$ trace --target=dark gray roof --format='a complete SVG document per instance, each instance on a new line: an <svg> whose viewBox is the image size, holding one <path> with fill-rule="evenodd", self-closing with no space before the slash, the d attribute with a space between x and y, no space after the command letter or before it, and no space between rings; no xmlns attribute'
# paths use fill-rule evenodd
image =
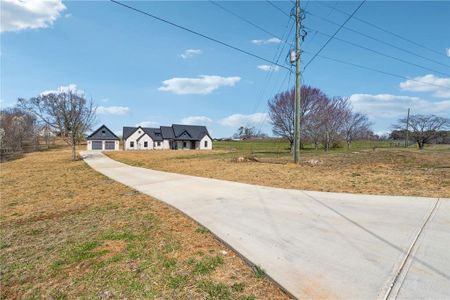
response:
<svg viewBox="0 0 450 300"><path fill-rule="evenodd" d="M87 140L119 140L119 137L118 137L108 128L104 125L100 126L100 127L87 137Z"/></svg>
<svg viewBox="0 0 450 300"><path fill-rule="evenodd" d="M159 128L147 128L138 126L138 127L123 127L123 139L125 140L135 132L139 127L147 134L155 141L162 141L163 139L176 140L200 140L206 135L210 136L205 126L189 125L183 125L175 124L171 126L162 126ZM139 139L142 137L141 135Z"/></svg>
<svg viewBox="0 0 450 300"><path fill-rule="evenodd" d="M172 126L176 141L177 140L200 140L206 135L210 136L209 135L207 128L205 126L189 125L185 125L173 124Z"/></svg>
<svg viewBox="0 0 450 300"><path fill-rule="evenodd" d="M168 126L162 126L160 127L162 135L164 139L174 139L175 137L172 127Z"/></svg>

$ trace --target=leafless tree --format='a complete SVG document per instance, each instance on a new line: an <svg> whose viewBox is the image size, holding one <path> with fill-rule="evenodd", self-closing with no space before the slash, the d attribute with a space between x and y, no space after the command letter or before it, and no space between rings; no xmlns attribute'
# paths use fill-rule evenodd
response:
<svg viewBox="0 0 450 300"><path fill-rule="evenodd" d="M364 138L369 136L371 132L370 128L371 124L368 120L367 116L363 114L353 112L350 108L344 113L343 120L343 133L345 137L347 148L350 149L352 141L359 138Z"/></svg>
<svg viewBox="0 0 450 300"><path fill-rule="evenodd" d="M29 99L19 99L19 105L39 117L43 122L59 132L61 136L72 148L72 159L76 161L76 145L80 143L83 139L83 134L90 129L96 120L96 108L93 101L89 101L81 94L74 91L69 91L65 92L54 92L45 94Z"/></svg>
<svg viewBox="0 0 450 300"><path fill-rule="evenodd" d="M1 110L0 115L1 140L0 147L2 149L9 149L13 151L18 151L23 150L24 144L35 146L37 141L38 131L38 124L35 116L19 108L15 107Z"/></svg>
<svg viewBox="0 0 450 300"><path fill-rule="evenodd" d="M328 151L332 145L336 144L338 140L342 137L342 131L344 124L344 118L346 113L350 108L348 98L338 97L334 97L327 100L322 106L317 114L317 118L319 122L322 139L322 143L324 146L325 151Z"/></svg>
<svg viewBox="0 0 450 300"><path fill-rule="evenodd" d="M439 135L439 131L446 129L450 127L450 119L443 117L439 117L435 115L418 115L420 114L410 116L409 121L405 118L400 119L394 127L399 130L403 130L406 126L407 122L409 123L408 127L411 130L409 134L410 137L415 140L421 150L425 147L423 146L428 143Z"/></svg>
<svg viewBox="0 0 450 300"><path fill-rule="evenodd" d="M295 118L295 89L294 89L276 94L273 98L268 101L270 119L273 126L273 134L286 138L290 142L290 146L292 150L294 140ZM322 105L327 97L320 89L315 88L308 86L302 86L301 93L302 102L301 109L301 117L302 137L308 137L308 134L312 132L315 125L317 125L315 115L317 111Z"/></svg>

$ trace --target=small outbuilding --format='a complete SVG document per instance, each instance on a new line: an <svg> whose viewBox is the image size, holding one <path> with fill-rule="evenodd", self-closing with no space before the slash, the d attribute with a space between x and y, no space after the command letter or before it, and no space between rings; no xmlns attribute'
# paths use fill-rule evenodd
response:
<svg viewBox="0 0 450 300"><path fill-rule="evenodd" d="M106 150L119 150L119 143L120 139L108 128L104 125L100 126L100 127L87 137L87 150L97 150L101 151Z"/></svg>

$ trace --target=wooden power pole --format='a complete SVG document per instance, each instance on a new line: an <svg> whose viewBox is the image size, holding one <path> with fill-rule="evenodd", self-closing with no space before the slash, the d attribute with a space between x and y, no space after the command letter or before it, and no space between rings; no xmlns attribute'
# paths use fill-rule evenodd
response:
<svg viewBox="0 0 450 300"><path fill-rule="evenodd" d="M300 149L300 143L301 107L301 92L300 69L300 57L301 53L300 44L301 24L300 13L300 0L296 0L295 14L296 26L296 47L295 51L296 67L296 76L295 99L295 116L294 149L294 161L296 164L299 163Z"/></svg>

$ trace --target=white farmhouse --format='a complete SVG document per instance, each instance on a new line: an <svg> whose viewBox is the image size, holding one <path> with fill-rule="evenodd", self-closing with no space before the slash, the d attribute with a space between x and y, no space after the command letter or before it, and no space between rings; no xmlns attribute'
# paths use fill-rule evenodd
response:
<svg viewBox="0 0 450 300"><path fill-rule="evenodd" d="M174 124L171 126L161 126L160 128L132 127L123 127L123 134L124 150L141 150L164 149L189 149L212 150L212 140L205 126L183 125Z"/></svg>

